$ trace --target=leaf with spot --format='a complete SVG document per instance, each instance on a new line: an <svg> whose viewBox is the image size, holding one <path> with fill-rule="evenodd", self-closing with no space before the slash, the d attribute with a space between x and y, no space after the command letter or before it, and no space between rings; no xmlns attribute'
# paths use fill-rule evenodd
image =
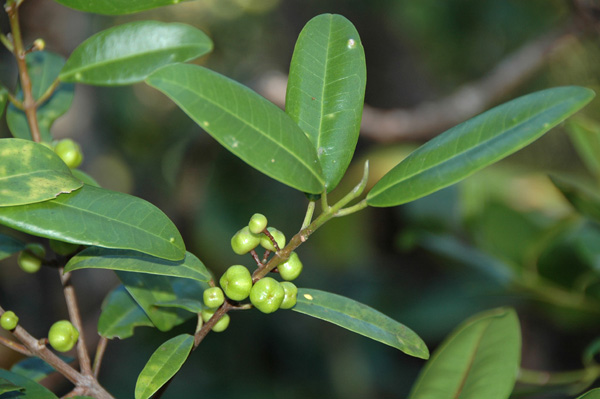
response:
<svg viewBox="0 0 600 399"><path fill-rule="evenodd" d="M84 185L80 190L67 194L63 194L54 199L40 203L6 207L0 207L0 223L14 229L33 235L71 243L108 248L133 250L161 258L177 261L183 259L186 253L182 237L172 221L160 210L145 200L129 195L92 186Z"/></svg>
<svg viewBox="0 0 600 399"><path fill-rule="evenodd" d="M296 43L290 67L286 98L286 111L308 136L316 148L328 191L333 190L339 183L350 163L357 143L360 127L366 82L366 70L364 50L358 33L350 21L340 15L324 14L311 19L302 30Z"/></svg>
<svg viewBox="0 0 600 399"><path fill-rule="evenodd" d="M72 175L69 168L54 152L43 145L27 140L6 138L8 139L0 139L0 207L12 206L36 203L52 199L63 193L69 193L82 187L83 183Z"/></svg>
<svg viewBox="0 0 600 399"><path fill-rule="evenodd" d="M98 321L98 333L102 336L109 339L118 338L122 340L133 336L135 327L142 326L153 327L152 323L142 308L131 296L126 290L124 286L120 285L107 296L102 306L102 311Z"/></svg>
<svg viewBox="0 0 600 399"><path fill-rule="evenodd" d="M135 13L165 6L171 5L191 0L91 0L54 0L57 2L65 6L81 11L107 15L121 15Z"/></svg>
<svg viewBox="0 0 600 399"><path fill-rule="evenodd" d="M1 379L19 388L19 391L23 389L23 392L19 392L14 397L12 393L8 395L6 397L22 399L59 399L53 393L43 386L36 382L30 379L15 373L0 368L0 379ZM17 392L13 390L12 392Z"/></svg>
<svg viewBox="0 0 600 399"><path fill-rule="evenodd" d="M297 304L292 310L329 322L400 350L409 355L425 359L429 358L429 353L425 344L417 334L407 327L376 310L368 306L345 297L330 293L313 289L300 288L297 295Z"/></svg>
<svg viewBox="0 0 600 399"><path fill-rule="evenodd" d="M75 49L60 72L59 77L61 81L110 86L131 84L142 81L151 73L164 65L191 60L206 54L212 50L212 41L200 30L192 26L180 23L168 23L156 21L136 21L111 28L96 34L85 41Z"/></svg>
<svg viewBox="0 0 600 399"><path fill-rule="evenodd" d="M301 191L317 194L323 191L325 184L316 151L305 134L291 118L276 106L245 86L213 71L196 65L175 64L161 68L147 78L146 82L167 95L189 116L222 145L251 166L272 178Z"/></svg>

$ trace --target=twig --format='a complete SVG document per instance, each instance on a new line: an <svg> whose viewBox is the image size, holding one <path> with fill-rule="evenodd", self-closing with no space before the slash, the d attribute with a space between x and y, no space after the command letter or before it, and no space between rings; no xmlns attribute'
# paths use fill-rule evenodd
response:
<svg viewBox="0 0 600 399"><path fill-rule="evenodd" d="M12 350L13 350L26 356L32 356L32 353L24 346L14 341L7 339L4 337L0 336L0 344L5 346Z"/></svg>
<svg viewBox="0 0 600 399"><path fill-rule="evenodd" d="M98 378L101 365L104 354L107 346L108 340L106 337L101 336L98 342L96 353L95 358L94 356L93 370L93 374L96 379Z"/></svg>

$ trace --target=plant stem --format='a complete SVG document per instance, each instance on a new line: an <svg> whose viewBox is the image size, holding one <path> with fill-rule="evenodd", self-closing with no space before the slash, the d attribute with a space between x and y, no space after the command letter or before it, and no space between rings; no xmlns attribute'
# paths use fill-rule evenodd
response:
<svg viewBox="0 0 600 399"><path fill-rule="evenodd" d="M307 210L301 229L307 228L310 224L312 220L315 208L316 202L314 201L309 201L308 207Z"/></svg>
<svg viewBox="0 0 600 399"><path fill-rule="evenodd" d="M56 78L53 82L46 90L37 100L36 103L36 107L40 106L42 104L51 97L54 92L60 83L61 82L57 79Z"/></svg>
<svg viewBox="0 0 600 399"><path fill-rule="evenodd" d="M8 348L13 350L26 356L32 356L31 352L24 346L14 341L5 338L1 336L0 337L0 344L5 346Z"/></svg>
<svg viewBox="0 0 600 399"><path fill-rule="evenodd" d="M12 54L14 51L14 47L12 43L9 38L5 35L0 33L0 41Z"/></svg>
<svg viewBox="0 0 600 399"><path fill-rule="evenodd" d="M571 385L592 382L600 376L600 365L593 365L593 366L578 370L562 372L550 372L524 369L520 369L518 377L519 382L530 385L545 386Z"/></svg>
<svg viewBox="0 0 600 399"><path fill-rule="evenodd" d="M95 358L94 356L93 371L94 378L98 378L101 365L104 354L107 346L108 340L108 339L102 336L101 336L98 342Z"/></svg>

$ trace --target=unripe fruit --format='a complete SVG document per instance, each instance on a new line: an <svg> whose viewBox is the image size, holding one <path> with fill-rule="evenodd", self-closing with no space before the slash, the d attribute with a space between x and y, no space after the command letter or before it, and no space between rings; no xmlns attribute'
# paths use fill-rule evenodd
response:
<svg viewBox="0 0 600 399"><path fill-rule="evenodd" d="M80 245L57 240L50 239L49 242L50 247L55 253L60 255L65 256L69 255L73 253L78 249Z"/></svg>
<svg viewBox="0 0 600 399"><path fill-rule="evenodd" d="M278 265L277 268L282 279L289 281L296 279L302 271L303 265L298 256L296 252L292 252L288 260Z"/></svg>
<svg viewBox="0 0 600 399"><path fill-rule="evenodd" d="M77 143L70 139L64 139L55 144L54 150L57 155L66 163L69 168L75 168L79 166L83 160L83 156L80 148Z"/></svg>
<svg viewBox="0 0 600 399"><path fill-rule="evenodd" d="M51 327L48 334L48 339L51 346L56 350L60 352L65 352L71 350L79 338L79 331L74 327L70 321L66 320L62 320L54 323Z"/></svg>
<svg viewBox="0 0 600 399"><path fill-rule="evenodd" d="M225 294L229 298L236 301L240 301L246 299L250 293L252 286L252 278L250 272L245 266L239 265L234 265L229 267L220 279L220 284Z"/></svg>
<svg viewBox="0 0 600 399"><path fill-rule="evenodd" d="M221 332L225 330L228 326L230 322L230 317L228 314L224 314L217 322L213 327L211 331L217 332ZM208 322L215 312L215 309L204 309L201 313L202 318L204 322Z"/></svg>
<svg viewBox="0 0 600 399"><path fill-rule="evenodd" d="M33 46L37 51L43 51L45 48L45 42L43 39L39 38L35 40L34 39Z"/></svg>
<svg viewBox="0 0 600 399"><path fill-rule="evenodd" d="M232 237L231 241L231 245L233 250L236 254L241 255L245 254L257 247L259 244L261 239L260 235L255 234L251 232L247 226L240 230Z"/></svg>
<svg viewBox="0 0 600 399"><path fill-rule="evenodd" d="M280 283L284 291L284 298L280 306L281 309L290 309L296 305L297 299L297 294L298 290L296 286L292 283L288 281L285 281Z"/></svg>
<svg viewBox="0 0 600 399"><path fill-rule="evenodd" d="M11 331L12 330L17 326L19 319L14 312L10 311L5 311L0 318L0 325L3 329Z"/></svg>
<svg viewBox="0 0 600 399"><path fill-rule="evenodd" d="M268 230L275 240L277 244L280 249L285 247L286 241L285 235L280 231L270 226L267 230ZM262 247L270 251L276 251L276 249L269 237L263 234L260 243Z"/></svg>
<svg viewBox="0 0 600 399"><path fill-rule="evenodd" d="M36 273L41 268L42 260L45 256L45 248L40 244L36 243L32 243L27 245L25 250L20 252L18 256L18 264L20 268L24 271L28 273Z"/></svg>
<svg viewBox="0 0 600 399"><path fill-rule="evenodd" d="M255 213L251 218L248 225L250 232L254 233L255 234L259 234L266 228L268 223L267 219L264 215L257 213Z"/></svg>
<svg viewBox="0 0 600 399"><path fill-rule="evenodd" d="M278 281L270 277L265 277L255 283L250 293L250 301L257 309L264 313L271 313L276 311L280 307L285 295L284 289Z"/></svg>
<svg viewBox="0 0 600 399"><path fill-rule="evenodd" d="M221 288L217 287L212 287L207 289L203 292L203 296L204 304L209 308L217 308L221 306L224 302L225 298L224 299L224 294Z"/></svg>

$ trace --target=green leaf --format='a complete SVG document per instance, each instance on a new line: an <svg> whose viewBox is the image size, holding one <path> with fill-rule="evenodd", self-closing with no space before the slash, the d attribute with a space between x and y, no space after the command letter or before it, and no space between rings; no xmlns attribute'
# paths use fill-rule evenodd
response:
<svg viewBox="0 0 600 399"><path fill-rule="evenodd" d="M434 353L421 372L409 396L410 399L456 399L508 399L514 386L520 363L521 343L519 322L515 311L511 309L501 308L482 313L467 321L457 328L441 345Z"/></svg>
<svg viewBox="0 0 600 399"><path fill-rule="evenodd" d="M579 116L571 119L566 125L570 137L573 144L579 155L588 168L595 176L600 178L600 124L593 120Z"/></svg>
<svg viewBox="0 0 600 399"><path fill-rule="evenodd" d="M374 186L367 196L367 205L381 207L394 206L409 202L448 186L528 145L549 130L587 104L595 95L593 91L580 87L559 87L538 92L521 97L499 106L458 125L443 133L417 149L390 171Z"/></svg>
<svg viewBox="0 0 600 399"><path fill-rule="evenodd" d="M141 372L136 383L135 392L135 399L148 399L176 374L186 360L194 344L194 336L187 334L181 334L163 343L153 354Z"/></svg>
<svg viewBox="0 0 600 399"><path fill-rule="evenodd" d="M556 176L552 176L551 179L553 183L561 192L564 196L573 206L577 211L600 224L600 195L590 187L571 179L560 178Z"/></svg>
<svg viewBox="0 0 600 399"><path fill-rule="evenodd" d="M317 290L301 288L298 292L296 306L291 310L324 320L400 350L409 355L425 359L429 358L429 353L425 344L418 335L407 327L372 308L348 298L334 294Z"/></svg>
<svg viewBox="0 0 600 399"><path fill-rule="evenodd" d="M0 188L0 207L30 204L44 201L54 198L63 193L69 193L82 187L83 183L73 176L69 168L54 152L43 145L27 140L6 138L8 139L0 139Z"/></svg>
<svg viewBox="0 0 600 399"><path fill-rule="evenodd" d="M139 252L127 250L119 250L94 247L89 247L78 254L69 260L65 267L65 272L69 272L82 269L106 269L133 272L193 279L203 282L209 281L211 276L202 262L194 255L186 251L185 259L178 261L171 261L143 254Z"/></svg>
<svg viewBox="0 0 600 399"><path fill-rule="evenodd" d="M20 392L15 398L22 399L59 399L53 393L43 386L32 380L12 372L0 368L0 378L8 381L16 386L24 388L24 392ZM10 396L7 397L13 397L11 394Z"/></svg>
<svg viewBox="0 0 600 399"><path fill-rule="evenodd" d="M34 99L38 100L55 82L61 69L65 62L64 58L60 55L45 51L40 52L34 52L27 55L26 59L32 85L32 92ZM74 94L74 84L61 83L54 90L51 96L38 107L36 113L41 136L43 141L48 142L52 141L50 129L55 120L62 115L70 108ZM10 104L7 111L7 124L12 134L16 137L29 140L32 139L31 135L25 114L22 110L17 109L14 105ZM17 94L17 98L22 99L23 95L21 89Z"/></svg>
<svg viewBox="0 0 600 399"><path fill-rule="evenodd" d="M143 326L153 327L153 324L144 311L126 290L124 286L120 285L109 294L103 303L102 310L98 323L98 333L105 338L112 339L116 338L125 339L134 335L134 327Z"/></svg>
<svg viewBox="0 0 600 399"><path fill-rule="evenodd" d="M9 98L7 89L5 87L1 86L0 87L0 117L4 112L5 108Z"/></svg>
<svg viewBox="0 0 600 399"><path fill-rule="evenodd" d="M582 395L577 398L578 399L600 399L600 388L595 388L597 389L593 389Z"/></svg>
<svg viewBox="0 0 600 399"><path fill-rule="evenodd" d="M147 274L116 271L117 275L129 293L142 308L146 314L157 328L162 331L167 331L193 317L194 315L182 309L159 307L155 304L187 299L195 300L202 297L202 293L209 287L208 283L195 280L153 275Z"/></svg>
<svg viewBox="0 0 600 399"><path fill-rule="evenodd" d="M178 299L178 300L163 302L159 302L155 303L155 306L164 307L173 307L183 309L189 312L197 314L202 311L205 307L202 301L193 299Z"/></svg>
<svg viewBox="0 0 600 399"><path fill-rule="evenodd" d="M78 169L72 169L71 172L75 178L81 180L84 184L96 187L100 187L99 183L92 177L88 174Z"/></svg>
<svg viewBox="0 0 600 399"><path fill-rule="evenodd" d="M310 138L317 151L328 192L333 190L338 184L350 163L357 143L360 127L366 82L366 70L364 50L357 31L350 21L340 15L324 14L310 20L299 35L291 62L286 98L286 111Z"/></svg>
<svg viewBox="0 0 600 399"><path fill-rule="evenodd" d="M111 28L96 34L85 41L73 51L59 75L60 80L66 82L75 82L96 85L122 85L140 82L157 69L165 65L180 62L184 62L202 56L212 50L212 42L203 32L189 25L178 23L167 23L155 21L137 21Z"/></svg>
<svg viewBox="0 0 600 399"><path fill-rule="evenodd" d="M299 190L315 194L323 191L324 181L316 152L308 138L292 119L276 106L243 85L217 73L196 65L175 64L161 68L147 78L146 82L166 94L187 114L222 145L238 157L256 169L272 178Z"/></svg>
<svg viewBox="0 0 600 399"><path fill-rule="evenodd" d="M92 0L54 0L57 2L65 6L81 11L109 15L120 15L129 14L169 5L175 4L190 0Z"/></svg>
<svg viewBox="0 0 600 399"><path fill-rule="evenodd" d="M0 234L0 261L12 255L25 249L26 245L25 243L18 240L10 236Z"/></svg>
<svg viewBox="0 0 600 399"><path fill-rule="evenodd" d="M16 385L9 381L3 378L0 378L0 395L4 393L24 390L24 388Z"/></svg>
<svg viewBox="0 0 600 399"><path fill-rule="evenodd" d="M10 371L32 380L38 382L56 371L55 369L43 360L37 357L30 357L19 362L12 367ZM62 360L70 364L74 360L73 358L59 355Z"/></svg>
<svg viewBox="0 0 600 399"><path fill-rule="evenodd" d="M181 260L185 255L185 247L180 234L168 217L152 204L134 196L85 185L81 189L69 194L63 194L55 199L35 204L7 207L0 207L0 224L34 235L72 243L118 249L130 249L170 260Z"/></svg>

